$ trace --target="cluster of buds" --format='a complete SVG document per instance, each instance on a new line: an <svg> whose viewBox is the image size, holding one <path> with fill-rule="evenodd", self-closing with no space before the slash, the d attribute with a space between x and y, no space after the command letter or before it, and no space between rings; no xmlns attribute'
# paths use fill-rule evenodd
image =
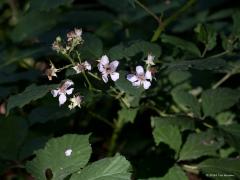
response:
<svg viewBox="0 0 240 180"><path fill-rule="evenodd" d="M151 85L153 75L152 66L155 66L154 59L155 58L152 54L148 54L147 58L145 61L146 67L145 71L142 65L136 66L136 72L131 74L126 75L127 80L131 82L134 87L141 87L141 85L144 89L148 89ZM116 71L119 65L119 61L115 60L111 61L107 55L103 55L98 61L97 67L100 73L101 73L102 79L104 83L109 83L109 77L113 81L117 81L121 75ZM63 48L61 38L57 38L53 45L53 49L61 53L65 53L66 56L70 56L70 52L78 45L83 43L82 34L82 29L75 29L67 34L67 43L66 48ZM79 55L78 57L80 62L76 63L69 57L71 64L64 67L65 68L56 69L52 62L50 62L50 68L46 72L47 77L51 81L53 76L57 77L56 73L67 67L71 67L75 70L76 74L84 73L84 77L86 78L85 71L92 71L92 65L87 61L81 62ZM64 80L57 89L50 91L54 97L58 97L59 102L59 106L63 105L67 100L68 96L72 94L74 89L72 86L74 85L73 81L69 80ZM73 109L76 107L81 107L82 99L83 101L83 96L78 95L74 94L70 99L70 104L68 105L69 109ZM89 82L87 78L87 82Z"/></svg>

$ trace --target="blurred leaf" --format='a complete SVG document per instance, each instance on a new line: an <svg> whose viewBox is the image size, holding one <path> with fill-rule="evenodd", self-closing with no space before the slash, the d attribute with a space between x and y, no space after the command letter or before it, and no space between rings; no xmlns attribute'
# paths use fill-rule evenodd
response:
<svg viewBox="0 0 240 180"><path fill-rule="evenodd" d="M138 108L122 108L122 109L118 111L119 121L122 121L126 123L129 122L133 123L137 114L138 110Z"/></svg>
<svg viewBox="0 0 240 180"><path fill-rule="evenodd" d="M240 125L238 124L232 124L230 125L220 126L221 134L225 138L227 143L233 147L239 152L240 152Z"/></svg>
<svg viewBox="0 0 240 180"><path fill-rule="evenodd" d="M166 63L163 65L167 66L169 71L182 70L182 71L185 70L193 69L202 70L222 71L222 67L223 69L226 65L226 64L225 60L221 59L209 58L205 58L207 59L193 60L180 61L178 62Z"/></svg>
<svg viewBox="0 0 240 180"><path fill-rule="evenodd" d="M240 24L239 20L240 16L240 11L239 10L234 12L232 17L233 19L233 31L234 35L238 36L240 39Z"/></svg>
<svg viewBox="0 0 240 180"><path fill-rule="evenodd" d="M182 140L180 131L178 127L174 125L165 123L164 126L161 123L160 125L160 121L154 121L154 125L153 134L154 140L156 144L157 145L158 145L162 142L169 145L177 154L179 150L182 143Z"/></svg>
<svg viewBox="0 0 240 180"><path fill-rule="evenodd" d="M161 39L163 43L167 43L177 47L190 53L199 57L201 56L201 53L198 48L194 43L184 40L178 37L168 35L164 34L162 36L161 34Z"/></svg>
<svg viewBox="0 0 240 180"><path fill-rule="evenodd" d="M130 167L130 164L123 156L117 155L116 156L102 159L93 163L89 165L84 168L78 173L73 174L70 180L127 180L131 179L131 174L128 172Z"/></svg>
<svg viewBox="0 0 240 180"><path fill-rule="evenodd" d="M217 89L211 89L207 90L202 93L202 104L203 112L205 116L210 116L214 117L216 114L220 112L228 109L238 102L239 98L240 98L240 94L239 90L236 90L228 88L219 88Z"/></svg>
<svg viewBox="0 0 240 180"><path fill-rule="evenodd" d="M32 174L37 180L42 180L47 178L45 174L47 171L52 173L53 177L50 179L55 180L62 180L69 175L80 170L86 165L89 160L91 153L91 147L88 141L90 135L79 135L70 134L60 137L49 140L44 149L38 150L36 153L36 157L31 161L27 163L26 167L28 172ZM69 154L66 155L67 151Z"/></svg>
<svg viewBox="0 0 240 180"><path fill-rule="evenodd" d="M205 173L216 174L222 174L231 175L227 177L231 178L230 176L233 176L234 179L236 175L236 178L240 178L240 161L237 159L208 159L204 161L197 165L198 168ZM225 176L224 178L226 178Z"/></svg>
<svg viewBox="0 0 240 180"><path fill-rule="evenodd" d="M34 84L33 84L29 86L21 93L16 95L10 96L9 101L8 99L7 109L7 113L9 113L12 108L16 107L20 107L20 108L24 106L32 101L36 100L43 97L44 96L50 91L55 88L56 88L57 85L44 85L38 86Z"/></svg>
<svg viewBox="0 0 240 180"><path fill-rule="evenodd" d="M13 160L17 160L18 158L18 152L27 134L28 130L27 121L24 119L20 117L14 116L10 116L6 118L0 118L0 130L1 128L0 135L0 143L2 144L0 147L0 156L2 159Z"/></svg>
<svg viewBox="0 0 240 180"><path fill-rule="evenodd" d="M58 7L61 6L66 5L64 6L68 6L75 0L50 0L52 1L44 0L31 0L30 2L30 6L31 10L35 10L36 12L36 10L45 11L49 12L49 11Z"/></svg>
<svg viewBox="0 0 240 180"><path fill-rule="evenodd" d="M174 166L170 169L169 169L168 173L165 176L157 178L148 178L148 180L171 180L175 179L184 180L188 180L188 178L183 170L178 166Z"/></svg>
<svg viewBox="0 0 240 180"><path fill-rule="evenodd" d="M100 58L103 54L103 45L101 40L96 36L92 34L85 34L83 37L84 41L83 46L82 44L80 48L81 58L86 59L93 59L95 60Z"/></svg>
<svg viewBox="0 0 240 180"><path fill-rule="evenodd" d="M173 91L172 94L174 100L184 111L189 112L189 110L193 113L195 117L201 117L201 113L200 104L198 102L197 98L191 94L185 91L181 90L176 90L178 91Z"/></svg>
<svg viewBox="0 0 240 180"><path fill-rule="evenodd" d="M98 0L100 3L108 7L112 10L118 12L124 13L125 12L131 11L133 8L131 7L134 7L134 0L124 0L120 1L112 0Z"/></svg>
<svg viewBox="0 0 240 180"><path fill-rule="evenodd" d="M217 115L216 118L217 121L219 125L227 125L232 124L234 119L236 116L237 115L229 111L225 111L227 112L222 112Z"/></svg>
<svg viewBox="0 0 240 180"><path fill-rule="evenodd" d="M209 25L198 24L198 26L194 29L197 34L198 40L203 43L205 44L205 48L208 50L212 50L216 45L217 41L216 43L217 33L215 29Z"/></svg>
<svg viewBox="0 0 240 180"><path fill-rule="evenodd" d="M74 113L73 109L71 112L67 107L61 107L60 109L58 105L47 105L45 106L41 106L36 108L31 111L28 117L28 122L29 120L30 125L32 125L36 123L45 123L51 120L57 120L61 118L69 116Z"/></svg>
<svg viewBox="0 0 240 180"><path fill-rule="evenodd" d="M187 139L180 152L179 159L180 160L189 160L196 159L203 156L214 156L216 155L216 151L221 147L222 143L223 142L217 141L215 138L215 134L211 131L207 131L209 132L202 132L197 134L193 134L189 135Z"/></svg>

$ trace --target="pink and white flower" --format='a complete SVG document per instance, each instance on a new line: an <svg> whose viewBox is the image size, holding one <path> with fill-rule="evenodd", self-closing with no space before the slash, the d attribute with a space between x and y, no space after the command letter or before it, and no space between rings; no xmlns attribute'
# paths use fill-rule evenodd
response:
<svg viewBox="0 0 240 180"><path fill-rule="evenodd" d="M128 74L127 76L127 80L129 80L132 84L134 86L138 87L143 86L144 89L147 89L151 86L152 76L151 72L148 69L145 74L144 70L142 66L137 66L136 69L136 74Z"/></svg>
<svg viewBox="0 0 240 180"><path fill-rule="evenodd" d="M73 81L69 80L65 80L61 85L60 87L56 89L51 91L52 94L54 98L55 97L59 96L59 106L63 105L66 101L67 100L67 96L65 95L69 95L72 94L72 93L74 89L75 88L69 88L73 85L74 85Z"/></svg>
<svg viewBox="0 0 240 180"><path fill-rule="evenodd" d="M105 54L104 57L103 55L99 61L98 68L102 75L102 78L105 83L109 82L108 81L108 76L110 76L113 81L115 81L119 79L119 74L116 70L119 64L119 61L115 60L110 63L109 64L109 59Z"/></svg>
<svg viewBox="0 0 240 180"><path fill-rule="evenodd" d="M77 65L72 68L76 71L77 75L78 74L86 70L90 71L92 67L91 68L91 64L86 61L82 63L77 63Z"/></svg>
<svg viewBox="0 0 240 180"><path fill-rule="evenodd" d="M82 29L79 29L75 28L74 31L69 31L71 32L67 33L67 41L70 42L75 40L76 41L79 43L83 42L82 41Z"/></svg>
<svg viewBox="0 0 240 180"><path fill-rule="evenodd" d="M58 77L57 76L56 72L58 72L58 68L57 70L52 62L50 62L50 68L46 70L46 75L47 75L49 80L52 80L53 75L54 77Z"/></svg>

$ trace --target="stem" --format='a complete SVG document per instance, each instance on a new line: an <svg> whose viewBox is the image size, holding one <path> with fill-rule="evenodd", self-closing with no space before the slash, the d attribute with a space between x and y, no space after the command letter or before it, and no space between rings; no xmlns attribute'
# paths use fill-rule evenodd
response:
<svg viewBox="0 0 240 180"><path fill-rule="evenodd" d="M75 65L75 63L73 59L67 54L63 53L62 55L68 59L71 63L74 67Z"/></svg>
<svg viewBox="0 0 240 180"><path fill-rule="evenodd" d="M113 128L116 126L112 125L114 124L110 122L105 118L91 111L88 112L94 117L103 122L107 125Z"/></svg>
<svg viewBox="0 0 240 180"><path fill-rule="evenodd" d="M90 72L87 73L96 79L99 80L101 80L99 77L94 74Z"/></svg>
<svg viewBox="0 0 240 180"><path fill-rule="evenodd" d="M68 64L70 65L67 65L63 67L58 69L58 73L59 72L72 66L72 64Z"/></svg>
<svg viewBox="0 0 240 180"><path fill-rule="evenodd" d="M82 73L85 79L86 80L89 87L89 90L92 90L93 88L93 87L86 74L84 70Z"/></svg>
<svg viewBox="0 0 240 180"><path fill-rule="evenodd" d="M204 57L206 53L208 50L207 46L206 46L201 56L202 57Z"/></svg>
<svg viewBox="0 0 240 180"><path fill-rule="evenodd" d="M194 174L199 174L199 170L198 169L196 166L184 165L181 167L188 172L190 172Z"/></svg>
<svg viewBox="0 0 240 180"><path fill-rule="evenodd" d="M150 15L160 24L161 24L161 19L152 11L138 0L135 0L136 4L137 4L142 8Z"/></svg>
<svg viewBox="0 0 240 180"><path fill-rule="evenodd" d="M220 57L230 52L226 51L223 51L225 52L221 52L221 53L210 56L209 58L213 58Z"/></svg>
<svg viewBox="0 0 240 180"><path fill-rule="evenodd" d="M155 42L160 36L161 34L165 29L168 25L175 21L178 17L192 6L196 1L197 0L190 0L179 9L169 17L160 24L159 25L155 32L154 33L152 37L151 42Z"/></svg>
<svg viewBox="0 0 240 180"><path fill-rule="evenodd" d="M212 89L216 89L218 87L228 79L232 76L233 72L230 72L228 73L221 79L215 84L212 86Z"/></svg>
<svg viewBox="0 0 240 180"><path fill-rule="evenodd" d="M109 147L108 156L112 156L114 153L116 149L116 146L117 140L124 124L122 119L118 119L115 123L115 127L112 135L110 141Z"/></svg>

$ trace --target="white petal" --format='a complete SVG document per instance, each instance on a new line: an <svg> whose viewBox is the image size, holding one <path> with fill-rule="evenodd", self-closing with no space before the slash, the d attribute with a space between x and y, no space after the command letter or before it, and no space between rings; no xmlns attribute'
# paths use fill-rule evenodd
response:
<svg viewBox="0 0 240 180"><path fill-rule="evenodd" d="M105 83L109 82L108 81L108 77L106 76L108 76L105 72L103 75L102 73L102 78Z"/></svg>
<svg viewBox="0 0 240 180"><path fill-rule="evenodd" d="M150 82L145 80L144 82L143 80L143 85L144 89L148 89L150 87L151 83Z"/></svg>
<svg viewBox="0 0 240 180"><path fill-rule="evenodd" d="M54 97L55 97L59 94L59 90L52 90L51 92L53 96Z"/></svg>
<svg viewBox="0 0 240 180"><path fill-rule="evenodd" d="M110 74L112 80L115 81L119 79L119 73L118 72L114 72Z"/></svg>
<svg viewBox="0 0 240 180"><path fill-rule="evenodd" d="M104 72L105 70L104 66L100 63L98 65L98 69L100 72Z"/></svg>
<svg viewBox="0 0 240 180"><path fill-rule="evenodd" d="M137 66L136 69L136 74L139 75L143 75L144 74L144 70L142 66Z"/></svg>
<svg viewBox="0 0 240 180"><path fill-rule="evenodd" d="M115 61L117 60L113 61L110 63L110 68L112 72L115 72L119 64L119 61Z"/></svg>
<svg viewBox="0 0 240 180"><path fill-rule="evenodd" d="M134 86L140 87L139 86L141 85L141 81L139 80L136 81L131 84Z"/></svg>
<svg viewBox="0 0 240 180"><path fill-rule="evenodd" d="M128 74L127 76L127 80L131 81L129 82L134 82L138 80L137 76L133 74Z"/></svg>
<svg viewBox="0 0 240 180"><path fill-rule="evenodd" d="M73 68L76 72L77 74L80 73L78 66L74 66Z"/></svg>
<svg viewBox="0 0 240 180"><path fill-rule="evenodd" d="M104 65L109 64L109 58L105 55L101 57L100 64Z"/></svg>
<svg viewBox="0 0 240 180"><path fill-rule="evenodd" d="M73 94L72 93L74 89L75 88L71 88L66 90L66 94L71 95L69 94Z"/></svg>
<svg viewBox="0 0 240 180"><path fill-rule="evenodd" d="M152 80L152 75L151 71L147 70L145 74L145 78L150 80L151 82Z"/></svg>
<svg viewBox="0 0 240 180"><path fill-rule="evenodd" d="M90 72L91 68L91 64L86 61L84 63L85 69L89 70Z"/></svg>
<svg viewBox="0 0 240 180"><path fill-rule="evenodd" d="M67 98L66 97L64 94L61 94L59 97L59 106L60 106L65 103Z"/></svg>
<svg viewBox="0 0 240 180"><path fill-rule="evenodd" d="M67 88L71 86L72 85L74 85L73 81L69 80L66 80L64 83L65 88Z"/></svg>

